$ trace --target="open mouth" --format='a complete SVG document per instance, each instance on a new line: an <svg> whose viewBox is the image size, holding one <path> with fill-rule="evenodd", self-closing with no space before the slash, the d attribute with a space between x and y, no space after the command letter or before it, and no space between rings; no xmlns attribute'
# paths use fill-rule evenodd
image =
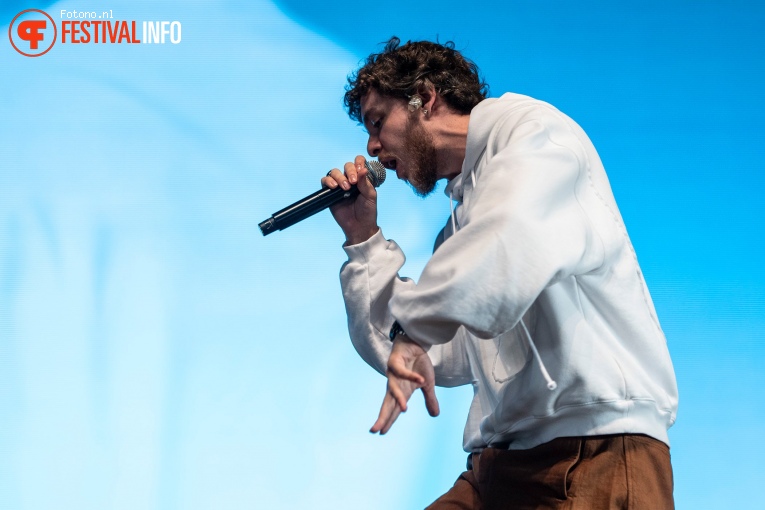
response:
<svg viewBox="0 0 765 510"><path fill-rule="evenodd" d="M381 159L380 162L388 169L395 171L397 162L396 159L390 158L388 159Z"/></svg>

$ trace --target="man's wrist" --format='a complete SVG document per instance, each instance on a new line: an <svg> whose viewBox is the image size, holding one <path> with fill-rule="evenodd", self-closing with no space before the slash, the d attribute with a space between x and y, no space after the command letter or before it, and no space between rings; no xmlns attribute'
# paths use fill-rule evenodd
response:
<svg viewBox="0 0 765 510"><path fill-rule="evenodd" d="M376 224L374 227L357 232L346 234L346 240L345 245L350 246L360 244L368 240L372 237L379 231L379 227Z"/></svg>

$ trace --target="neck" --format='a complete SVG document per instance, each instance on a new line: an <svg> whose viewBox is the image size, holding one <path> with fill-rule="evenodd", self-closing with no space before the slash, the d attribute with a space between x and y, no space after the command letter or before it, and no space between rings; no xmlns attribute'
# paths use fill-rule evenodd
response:
<svg viewBox="0 0 765 510"><path fill-rule="evenodd" d="M436 135L438 155L439 178L452 179L461 173L463 162L465 157L467 140L468 127L470 116L467 114L455 114L451 113L444 118L440 126L438 135Z"/></svg>

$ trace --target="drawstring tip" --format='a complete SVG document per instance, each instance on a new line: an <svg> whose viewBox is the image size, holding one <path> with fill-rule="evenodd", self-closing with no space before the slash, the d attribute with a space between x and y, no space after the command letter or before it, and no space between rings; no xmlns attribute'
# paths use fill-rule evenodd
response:
<svg viewBox="0 0 765 510"><path fill-rule="evenodd" d="M526 335L529 345L533 352L533 353L537 360L542 375L547 382L547 387L551 392L557 388L557 383L552 379L547 371L535 344L522 317L520 323Z"/></svg>

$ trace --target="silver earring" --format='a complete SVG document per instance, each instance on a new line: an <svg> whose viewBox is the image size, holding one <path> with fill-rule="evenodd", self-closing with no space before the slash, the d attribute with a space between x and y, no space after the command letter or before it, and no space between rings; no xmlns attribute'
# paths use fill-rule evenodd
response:
<svg viewBox="0 0 765 510"><path fill-rule="evenodd" d="M423 101L422 97L416 94L412 96L411 96L410 100L408 104L408 109L411 113L423 106Z"/></svg>

